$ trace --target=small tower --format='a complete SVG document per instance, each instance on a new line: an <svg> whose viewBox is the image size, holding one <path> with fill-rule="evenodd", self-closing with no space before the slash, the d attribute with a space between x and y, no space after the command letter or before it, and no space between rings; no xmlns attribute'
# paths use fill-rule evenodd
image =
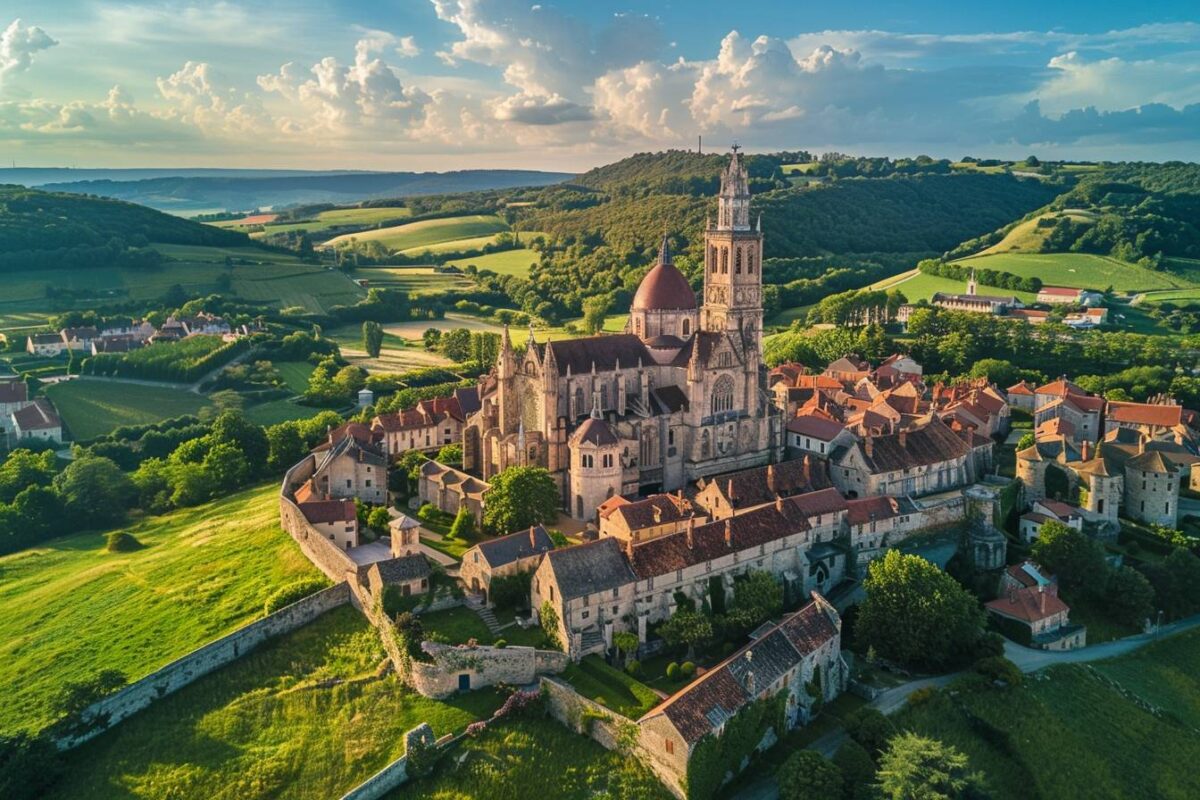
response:
<svg viewBox="0 0 1200 800"><path fill-rule="evenodd" d="M977 283L975 269L972 267L967 285L966 293L970 296L975 296L977 293Z"/></svg>
<svg viewBox="0 0 1200 800"><path fill-rule="evenodd" d="M762 233L751 226L749 178L740 149L734 144L729 164L721 175L717 224L705 230L705 259L704 302L701 314L701 326L704 331L738 333L744 337L744 347L757 351L761 349L760 335L763 321L761 264L762 256Z"/></svg>

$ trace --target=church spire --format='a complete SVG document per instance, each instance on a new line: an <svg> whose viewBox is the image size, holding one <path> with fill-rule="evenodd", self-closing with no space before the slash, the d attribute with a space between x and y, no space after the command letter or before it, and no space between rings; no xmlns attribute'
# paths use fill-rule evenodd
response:
<svg viewBox="0 0 1200 800"><path fill-rule="evenodd" d="M673 264L673 260L668 235L664 233L661 241L660 250L658 258L658 263L664 265Z"/></svg>

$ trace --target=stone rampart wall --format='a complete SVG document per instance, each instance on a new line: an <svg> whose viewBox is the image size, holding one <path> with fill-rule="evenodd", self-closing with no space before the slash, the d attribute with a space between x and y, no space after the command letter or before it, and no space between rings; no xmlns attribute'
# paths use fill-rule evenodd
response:
<svg viewBox="0 0 1200 800"><path fill-rule="evenodd" d="M237 659L268 639L293 631L331 610L350 602L349 586L343 582L309 596L195 650L85 709L81 716L87 729L58 740L60 750L74 748L158 700L175 692L207 674Z"/></svg>
<svg viewBox="0 0 1200 800"><path fill-rule="evenodd" d="M319 532L308 522L292 499L295 488L311 477L315 468L315 456L309 455L290 469L283 480L280 495L280 516L281 526L297 543L306 557L333 581L341 582L358 576L358 568L353 559Z"/></svg>
<svg viewBox="0 0 1200 800"><path fill-rule="evenodd" d="M564 681L550 676L541 676L541 684L548 711L552 717L573 731L588 736L607 749L612 750L618 749L621 737L620 726L627 725L637 726L636 722L581 695ZM635 743L631 735L631 743Z"/></svg>
<svg viewBox="0 0 1200 800"><path fill-rule="evenodd" d="M410 666L409 680L414 689L426 697L440 698L449 696L460 690L460 676L467 674L471 690L499 684L523 685L535 682L539 675L562 672L570 661L565 653L518 646L499 648L488 646L455 646L426 643L424 649L432 655L433 663L413 661Z"/></svg>

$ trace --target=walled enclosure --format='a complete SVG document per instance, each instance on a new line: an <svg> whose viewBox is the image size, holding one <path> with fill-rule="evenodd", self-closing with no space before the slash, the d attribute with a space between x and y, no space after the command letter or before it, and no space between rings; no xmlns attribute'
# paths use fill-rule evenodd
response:
<svg viewBox="0 0 1200 800"><path fill-rule="evenodd" d="M188 685L203 676L237 659L268 639L290 632L311 622L321 615L350 601L349 586L343 582L313 594L193 651L141 679L98 701L80 714L86 730L59 739L56 743L61 750L71 749L93 738L114 725L162 698Z"/></svg>
<svg viewBox="0 0 1200 800"><path fill-rule="evenodd" d="M523 685L535 682L539 675L562 672L570 661L565 653L518 646L499 648L488 646L454 646L425 642L421 647L434 658L434 663L412 661L410 667L410 683L417 692L428 697L443 698L460 691L460 677L466 675L469 689L473 690L497 684Z"/></svg>

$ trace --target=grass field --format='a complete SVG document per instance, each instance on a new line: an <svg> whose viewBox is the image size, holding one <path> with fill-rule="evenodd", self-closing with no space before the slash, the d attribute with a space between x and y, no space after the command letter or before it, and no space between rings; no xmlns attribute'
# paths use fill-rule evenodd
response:
<svg viewBox="0 0 1200 800"><path fill-rule="evenodd" d="M64 779L49 797L112 800L174 798L326 800L339 797L404 752L403 733L427 721L438 735L461 730L473 720L490 715L501 701L497 692L476 692L444 702L424 698L403 687L393 674L377 678L377 667L384 657L377 635L354 608L345 606L294 632L266 644L241 659L162 700L71 754Z"/></svg>
<svg viewBox="0 0 1200 800"><path fill-rule="evenodd" d="M1193 668L1200 655L1200 634L1192 631L1134 653L1090 666L1062 665L1027 678L1022 688L1002 690L982 686L936 695L932 700L903 710L893 718L900 728L914 729L957 746L970 757L972 768L983 771L993 798L1184 798L1200 796L1200 774L1191 767L1200 756L1200 738L1194 731L1200 720L1200 683Z"/></svg>
<svg viewBox="0 0 1200 800"><path fill-rule="evenodd" d="M280 399L248 406L244 410L244 416L253 423L264 426L269 426L290 420L310 418L320 413L321 409L300 405L285 399Z"/></svg>
<svg viewBox="0 0 1200 800"><path fill-rule="evenodd" d="M298 394L304 392L307 388L310 375L315 369L314 365L302 361L300 362L276 362L272 365L279 371L289 390Z"/></svg>
<svg viewBox="0 0 1200 800"><path fill-rule="evenodd" d="M0 676L8 701L0 706L0 731L41 727L51 721L51 701L63 681L85 679L104 669L117 669L133 680L261 615L265 599L280 586L301 576L320 576L278 524L277 484L273 482L218 501L158 517L148 517L126 528L144 547L129 553L106 553L102 534L88 533L52 540L44 546L0 557Z"/></svg>
<svg viewBox="0 0 1200 800"><path fill-rule="evenodd" d="M1101 291L1111 286L1118 292L1145 290L1185 288L1193 285L1188 279L1169 272L1152 270L1109 257L1077 253L1032 254L1008 253L973 257L954 262L965 267L987 268L1009 272L1024 277L1039 277L1044 285L1088 288Z"/></svg>
<svg viewBox="0 0 1200 800"><path fill-rule="evenodd" d="M606 663L597 656L589 655L576 664L569 665L560 677L581 694L632 719L637 719L659 703L660 699L649 687L632 677Z"/></svg>
<svg viewBox="0 0 1200 800"><path fill-rule="evenodd" d="M370 287L400 289L412 294L436 294L456 289L468 290L474 285L468 278L450 273L439 273L429 266L386 267L359 268L354 273L357 278L369 280Z"/></svg>
<svg viewBox="0 0 1200 800"><path fill-rule="evenodd" d="M1094 223L1098 217L1095 212L1077 209L1060 212L1050 212L1022 222L1014 226L1001 241L980 252L979 255L985 255L1014 252L1033 253L1040 253L1043 242L1050 229L1038 227L1038 222L1044 218L1067 218L1077 223Z"/></svg>
<svg viewBox="0 0 1200 800"><path fill-rule="evenodd" d="M896 276L870 285L869 289L896 289L903 293L909 302L914 303L922 299L930 299L935 292L962 294L966 292L966 282L912 271L901 276ZM979 285L979 293L983 295L1015 296L1026 304L1036 301L1036 295L1026 292L1015 291Z"/></svg>
<svg viewBox="0 0 1200 800"><path fill-rule="evenodd" d="M182 389L96 380L77 379L58 383L46 387L45 393L53 401L74 440L85 441L104 435L121 426L154 423L179 416L195 414L209 404L208 398Z"/></svg>
<svg viewBox="0 0 1200 800"><path fill-rule="evenodd" d="M479 738L469 738L440 761L431 777L412 782L385 796L386 800L526 800L530 798L553 798L557 800L598 800L605 798L633 800L669 800L672 796L638 761L604 749L590 738L571 732L551 719L520 719L491 725Z"/></svg>
<svg viewBox="0 0 1200 800"><path fill-rule="evenodd" d="M469 265L473 265L480 270L489 270L500 275L516 275L520 277L528 276L530 265L538 262L540 255L535 251L523 248L454 260L447 263L463 268Z"/></svg>
<svg viewBox="0 0 1200 800"><path fill-rule="evenodd" d="M488 215L467 215L465 216L424 220L391 227L372 230L335 237L328 242L328 246L335 246L352 238L360 242L378 241L391 250L406 251L425 248L445 242L468 239L494 234L508 229L508 225L499 217Z"/></svg>
<svg viewBox="0 0 1200 800"><path fill-rule="evenodd" d="M411 209L404 207L382 207L380 208L357 208L335 209L320 212L313 221L273 223L267 224L261 234L251 234L264 236L271 234L303 230L316 235L332 229L353 226L371 226L394 221L412 216ZM217 223L222 227L231 227L238 229L245 227L233 222Z"/></svg>

